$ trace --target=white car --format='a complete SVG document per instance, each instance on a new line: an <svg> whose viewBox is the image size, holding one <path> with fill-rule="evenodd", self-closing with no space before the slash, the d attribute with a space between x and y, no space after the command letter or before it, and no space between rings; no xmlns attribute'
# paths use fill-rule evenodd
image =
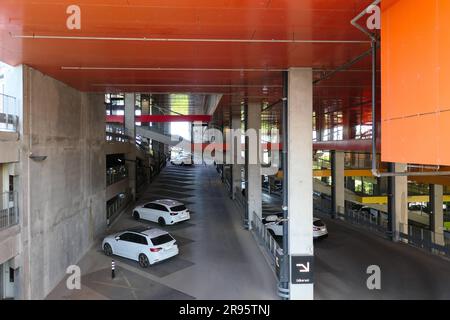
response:
<svg viewBox="0 0 450 320"><path fill-rule="evenodd" d="M144 268L177 255L179 252L178 246L175 239L167 232L157 229L150 229L140 232L126 231L108 236L103 240L102 246L104 253L108 256L115 255L134 260L139 262L139 265Z"/></svg>
<svg viewBox="0 0 450 320"><path fill-rule="evenodd" d="M271 215L266 217L263 221L267 229L272 236L283 236L283 223L282 216L278 215ZM328 236L328 231L326 226L319 218L313 218L313 239L319 239L324 238Z"/></svg>
<svg viewBox="0 0 450 320"><path fill-rule="evenodd" d="M191 155L181 155L174 158L170 161L172 165L187 166L193 165L192 164L192 160Z"/></svg>
<svg viewBox="0 0 450 320"><path fill-rule="evenodd" d="M178 201L172 200L158 200L156 201L150 202L144 205L136 207L133 211L133 217L137 220L141 219L159 223L162 226L169 225L173 225L180 222L185 221L190 219L190 213L184 204Z"/></svg>

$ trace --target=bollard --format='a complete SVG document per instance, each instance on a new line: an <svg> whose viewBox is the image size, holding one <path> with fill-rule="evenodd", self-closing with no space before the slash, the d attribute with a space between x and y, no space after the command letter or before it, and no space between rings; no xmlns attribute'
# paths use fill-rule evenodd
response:
<svg viewBox="0 0 450 320"><path fill-rule="evenodd" d="M111 266L112 270L111 268L112 271L111 276L113 280L115 277L115 262L116 261L112 260Z"/></svg>

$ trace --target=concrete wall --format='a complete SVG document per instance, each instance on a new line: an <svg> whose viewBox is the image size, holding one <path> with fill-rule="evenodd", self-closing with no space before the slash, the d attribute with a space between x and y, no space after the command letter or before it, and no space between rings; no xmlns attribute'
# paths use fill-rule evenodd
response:
<svg viewBox="0 0 450 320"><path fill-rule="evenodd" d="M95 238L103 232L106 225L105 184L106 179L104 146L105 142L105 125L104 96L96 94L82 93L31 68L23 66L23 116L21 130L21 142L20 203L22 231L22 252L21 289L20 298L29 299L42 299L51 291L64 276L67 267L77 262L93 243ZM40 163L29 158L30 153L48 158Z"/></svg>

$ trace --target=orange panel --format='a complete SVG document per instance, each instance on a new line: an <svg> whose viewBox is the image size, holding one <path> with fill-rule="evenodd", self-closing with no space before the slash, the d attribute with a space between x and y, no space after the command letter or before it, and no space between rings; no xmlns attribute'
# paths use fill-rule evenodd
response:
<svg viewBox="0 0 450 320"><path fill-rule="evenodd" d="M450 110L450 94L448 88L450 84L450 39L448 35L450 31L450 5L448 0L396 0L383 7L382 50L382 161L450 165L450 153L448 149L448 129L450 125L450 117L441 111Z"/></svg>

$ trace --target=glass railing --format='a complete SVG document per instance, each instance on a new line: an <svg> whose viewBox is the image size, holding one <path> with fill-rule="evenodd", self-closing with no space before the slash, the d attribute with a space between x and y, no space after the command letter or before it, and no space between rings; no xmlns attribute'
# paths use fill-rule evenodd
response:
<svg viewBox="0 0 450 320"><path fill-rule="evenodd" d="M8 228L18 224L19 222L19 215L17 203L17 192L6 192L4 193L0 193L0 230Z"/></svg>
<svg viewBox="0 0 450 320"><path fill-rule="evenodd" d="M126 133L125 129L121 126L111 124L107 124L106 127L106 140L112 142L129 142L129 138Z"/></svg>
<svg viewBox="0 0 450 320"><path fill-rule="evenodd" d="M128 192L126 192L122 194L117 196L111 201L107 204L107 225L110 225L112 222L117 216L117 214L123 210L131 200L130 195Z"/></svg>
<svg viewBox="0 0 450 320"><path fill-rule="evenodd" d="M107 182L107 186L109 186L127 178L128 176L128 169L125 164L121 166L119 166L108 168L106 174Z"/></svg>
<svg viewBox="0 0 450 320"><path fill-rule="evenodd" d="M16 98L14 97L3 94L0 93L0 131L5 131L16 132L18 127L18 108Z"/></svg>

